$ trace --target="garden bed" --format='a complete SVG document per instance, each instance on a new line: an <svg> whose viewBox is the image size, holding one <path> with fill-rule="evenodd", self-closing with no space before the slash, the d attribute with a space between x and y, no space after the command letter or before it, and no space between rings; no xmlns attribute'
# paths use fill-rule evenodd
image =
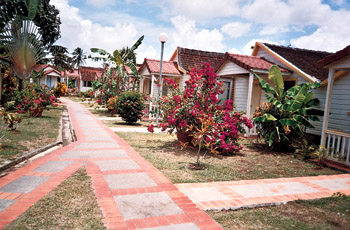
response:
<svg viewBox="0 0 350 230"><path fill-rule="evenodd" d="M5 161L12 160L19 157L25 153L36 149L43 146L56 142L59 130L59 121L61 117L62 111L62 107L60 106L58 107L49 107L49 110L44 110L42 117L32 118L26 115L22 115L22 122L18 125L16 130L12 131L5 129L4 132L4 137L2 140L2 149L0 153L0 164Z"/></svg>
<svg viewBox="0 0 350 230"><path fill-rule="evenodd" d="M216 156L208 153L202 161L206 168L202 170L192 170L188 168L189 163L195 162L196 149L181 149L176 139L175 135L171 136L165 133L160 134L140 133L135 132L131 133L118 132L117 134L131 145L137 151L157 168L174 183L194 183L218 181L227 181L251 179L294 177L324 175L341 174L341 171L319 166L315 163L296 158L290 153L281 153L257 148L249 141L245 140L245 149L241 153L231 156Z"/></svg>

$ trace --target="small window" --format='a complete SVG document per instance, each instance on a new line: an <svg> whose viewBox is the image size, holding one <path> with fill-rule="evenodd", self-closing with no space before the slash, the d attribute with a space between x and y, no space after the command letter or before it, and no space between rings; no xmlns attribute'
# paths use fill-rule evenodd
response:
<svg viewBox="0 0 350 230"><path fill-rule="evenodd" d="M295 87L296 81L297 80L284 80L284 90L287 90L293 87L294 85Z"/></svg>
<svg viewBox="0 0 350 230"><path fill-rule="evenodd" d="M222 104L227 100L233 99L232 98L232 89L233 81L229 80L223 80L224 84L223 86L224 90L224 92L223 93L218 95L218 99L221 100L221 104Z"/></svg>
<svg viewBox="0 0 350 230"><path fill-rule="evenodd" d="M83 87L92 87L92 82L90 81L83 81Z"/></svg>

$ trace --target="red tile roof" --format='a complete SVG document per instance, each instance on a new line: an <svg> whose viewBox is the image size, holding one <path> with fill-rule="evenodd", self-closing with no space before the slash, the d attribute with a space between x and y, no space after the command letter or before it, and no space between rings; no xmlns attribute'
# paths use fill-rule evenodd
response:
<svg viewBox="0 0 350 230"><path fill-rule="evenodd" d="M62 72L56 69L56 68L49 64L39 64L35 66L34 69L37 72L39 72L46 69L48 67L52 68L50 69L52 70L48 70L44 72L44 75L48 75L49 73L54 72L61 76L62 76Z"/></svg>
<svg viewBox="0 0 350 230"><path fill-rule="evenodd" d="M208 63L212 66L210 67L216 68L220 62L221 62L224 57L224 53L213 52L198 50L190 49L179 47L178 48L178 63L180 67L184 70L188 72L192 70L195 67L199 67L203 63Z"/></svg>
<svg viewBox="0 0 350 230"><path fill-rule="evenodd" d="M318 67L321 68L338 60L343 58L348 55L350 55L350 45L341 50L336 52L336 53L329 55L322 59L318 61Z"/></svg>
<svg viewBox="0 0 350 230"><path fill-rule="evenodd" d="M104 73L104 69L102 68L89 67L85 66L80 66L79 69L81 76L82 79L80 80L87 81L95 81L97 77L98 78L102 77L102 76Z"/></svg>
<svg viewBox="0 0 350 230"><path fill-rule="evenodd" d="M224 62L228 60L249 71L251 71L251 69L264 70L269 70L272 65L274 65L274 63L268 61L262 57L236 54L229 53L227 52L224 57L220 64L216 67L216 72ZM289 72L288 70L280 67L281 72Z"/></svg>
<svg viewBox="0 0 350 230"><path fill-rule="evenodd" d="M63 76L69 76L67 77L72 78L74 79L79 78L79 71L80 70L76 69L72 72L66 70L63 72L62 73Z"/></svg>
<svg viewBox="0 0 350 230"><path fill-rule="evenodd" d="M155 73L159 74L160 70L160 60L150 59L145 58L143 63L139 69L140 70L146 67L150 73ZM172 61L163 61L162 69L162 73L164 74L181 75L180 71L178 69L177 63Z"/></svg>
<svg viewBox="0 0 350 230"><path fill-rule="evenodd" d="M328 71L325 69L319 68L317 64L318 61L333 53L321 51L317 51L297 48L288 47L276 45L272 44L264 43L264 45L274 52L281 56L287 60L305 73L316 78L321 81L322 81L328 78Z"/></svg>

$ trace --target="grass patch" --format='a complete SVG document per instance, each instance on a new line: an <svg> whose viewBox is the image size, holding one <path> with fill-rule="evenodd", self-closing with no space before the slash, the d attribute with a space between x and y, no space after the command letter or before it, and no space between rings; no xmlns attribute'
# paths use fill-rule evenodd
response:
<svg viewBox="0 0 350 230"><path fill-rule="evenodd" d="M10 160L15 158L24 153L54 142L56 141L58 134L59 126L59 122L61 115L62 111L62 107L60 106L58 107L49 107L49 112L48 110L44 110L42 117L34 118L29 117L25 115L22 116L22 121L17 127L16 131L11 131L7 129L4 132L5 136L2 141L2 149L0 153L0 162L3 160Z"/></svg>
<svg viewBox="0 0 350 230"><path fill-rule="evenodd" d="M342 196L340 197L333 197L310 201L299 201L291 202L285 205L270 207L266 207L251 209L243 209L232 211L208 212L208 214L224 227L226 230L245 229L301 229L305 230L310 229L333 229L342 230L349 229L350 217L350 196Z"/></svg>
<svg viewBox="0 0 350 230"><path fill-rule="evenodd" d="M191 183L221 181L228 181L250 179L277 178L339 174L344 172L327 168L321 168L316 164L293 157L293 154L273 152L262 149L256 149L251 146L247 148L239 154L232 156L216 156L208 154L202 161L206 166L204 170L192 170L188 169L188 164L195 162L196 150L187 149L181 150L176 138L165 133L158 134L117 132L117 134L131 145L137 151L157 168L174 183Z"/></svg>
<svg viewBox="0 0 350 230"><path fill-rule="evenodd" d="M74 174L43 198L15 220L4 228L8 230L13 229L92 229L96 230L105 228L102 222L102 215L99 208L91 186L91 179L86 173L85 169L81 168Z"/></svg>

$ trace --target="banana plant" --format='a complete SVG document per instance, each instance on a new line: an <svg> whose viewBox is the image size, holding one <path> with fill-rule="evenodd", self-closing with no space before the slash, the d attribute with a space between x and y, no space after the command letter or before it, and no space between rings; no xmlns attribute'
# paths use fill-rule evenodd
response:
<svg viewBox="0 0 350 230"><path fill-rule="evenodd" d="M111 54L105 50L97 48L91 48L91 52L96 53L103 56L97 57L92 57L91 55L88 57L95 61L100 61L107 62L115 66L118 76L123 77L123 78L127 76L127 72L124 66L128 66L131 70L134 76L138 76L138 72L136 67L136 63L135 63L129 59L133 54L136 49L140 46L145 36L141 36L136 42L128 51L123 54L120 53L118 49L117 49Z"/></svg>
<svg viewBox="0 0 350 230"><path fill-rule="evenodd" d="M318 116L323 116L323 111L316 109L315 107L319 102L319 100L315 98L312 90L321 87L320 83L305 83L297 85L287 90L284 90L284 81L280 70L278 66L274 65L269 69L268 79L272 81L275 87L272 86L258 75L254 73L258 80L260 88L266 92L266 97L268 101L268 105L260 106L254 117L254 122L258 125L258 129L268 143L270 147L275 144L280 147L280 142L290 143L294 141L290 139L291 136L296 134L302 136L307 128L315 128L310 121L319 121Z"/></svg>

